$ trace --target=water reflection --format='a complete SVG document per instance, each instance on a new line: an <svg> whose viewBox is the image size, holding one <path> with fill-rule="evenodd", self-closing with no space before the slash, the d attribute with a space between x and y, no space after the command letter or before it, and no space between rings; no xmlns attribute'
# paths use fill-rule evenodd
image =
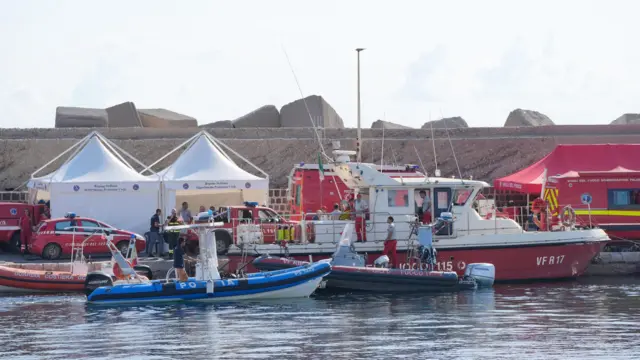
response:
<svg viewBox="0 0 640 360"><path fill-rule="evenodd" d="M553 358L561 354L565 358L633 358L640 349L640 324L636 318L640 307L640 279L630 278L612 285L598 280L551 284L497 286L492 289L447 294L411 296L351 295L322 296L312 299L232 304L177 304L128 307L98 307L86 305L82 296L21 296L0 298L0 315L6 331L0 332L0 359L36 356L49 359L98 358L183 358L252 359L277 357L285 359L330 358L336 359L409 357L414 358Z"/></svg>

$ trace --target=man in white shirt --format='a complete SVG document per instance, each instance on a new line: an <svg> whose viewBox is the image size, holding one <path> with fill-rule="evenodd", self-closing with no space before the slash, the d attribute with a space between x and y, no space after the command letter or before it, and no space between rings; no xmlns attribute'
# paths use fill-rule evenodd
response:
<svg viewBox="0 0 640 360"><path fill-rule="evenodd" d="M422 223L425 224L430 224L432 220L431 213L431 201L425 190L420 190L419 194L422 199L422 204L421 208L422 214Z"/></svg>
<svg viewBox="0 0 640 360"><path fill-rule="evenodd" d="M366 242L366 222L365 224L367 206L366 208L366 202L362 200L362 195L358 194L356 199L354 203L354 208L356 215L355 221L355 225L357 237L357 242Z"/></svg>
<svg viewBox="0 0 640 360"><path fill-rule="evenodd" d="M339 220L339 218L342 212L341 212L339 208L339 204L335 203L333 207L333 211L330 213L332 221L333 220Z"/></svg>
<svg viewBox="0 0 640 360"><path fill-rule="evenodd" d="M190 211L188 208L188 204L187 202L183 202L182 204L182 208L180 211L180 217L185 224L190 224L192 221L192 216Z"/></svg>
<svg viewBox="0 0 640 360"><path fill-rule="evenodd" d="M387 230L387 236L384 243L383 255L387 255L390 260L390 266L391 268L400 266L397 262L397 256L396 252L397 248L397 243L396 230L393 217L389 216L387 221L388 225Z"/></svg>

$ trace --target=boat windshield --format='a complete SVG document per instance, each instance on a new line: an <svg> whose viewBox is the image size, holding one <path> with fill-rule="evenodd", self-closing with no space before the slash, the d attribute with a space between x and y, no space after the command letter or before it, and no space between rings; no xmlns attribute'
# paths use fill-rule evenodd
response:
<svg viewBox="0 0 640 360"><path fill-rule="evenodd" d="M454 205L457 206L461 206L465 205L469 198L473 190L469 189L457 189L455 191L453 199L454 199Z"/></svg>
<svg viewBox="0 0 640 360"><path fill-rule="evenodd" d="M351 244L351 235L353 231L353 224L351 223L347 223L341 234L341 238L338 245L338 248L342 246L350 246Z"/></svg>

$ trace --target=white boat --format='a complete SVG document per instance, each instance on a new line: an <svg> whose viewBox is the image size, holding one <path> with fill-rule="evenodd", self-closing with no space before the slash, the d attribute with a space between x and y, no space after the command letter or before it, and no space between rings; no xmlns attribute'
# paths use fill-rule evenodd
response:
<svg viewBox="0 0 640 360"><path fill-rule="evenodd" d="M382 254L384 240L386 236L387 218L393 215L396 225L398 254L403 260L397 267L411 270L416 266L411 256L417 245L416 232L419 222L415 214L416 200L421 189L431 193L431 212L435 221L434 245L438 252L436 271L455 271L462 277L467 265L473 263L490 263L496 266L496 281L512 281L573 278L583 274L593 259L610 239L602 229L580 229L571 222L551 231L525 231L519 223L510 218L497 216L494 211L492 216L481 216L474 207L475 199L488 184L478 180L420 176L413 174L405 179L402 175L379 172L374 164L350 162L351 151L334 151L333 172L355 193L362 195L362 199L368 203L369 215L365 228L367 242L354 243L355 252L368 254L368 264ZM306 221L303 216L295 242L260 243L260 237L239 235L227 254L231 263L230 269L244 266L246 257L250 257L249 262L262 254L283 255L302 261L315 261L331 257L345 224L354 221L328 220ZM355 230L351 238L357 238Z"/></svg>

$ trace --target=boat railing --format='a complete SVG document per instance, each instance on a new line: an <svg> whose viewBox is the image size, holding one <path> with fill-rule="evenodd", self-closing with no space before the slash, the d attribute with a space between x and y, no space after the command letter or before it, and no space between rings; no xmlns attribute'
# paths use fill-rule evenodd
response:
<svg viewBox="0 0 640 360"><path fill-rule="evenodd" d="M294 243L337 243L346 223L354 223L354 229L360 229L357 223L359 219L355 213L344 213L338 214L311 212L299 214L300 221L285 221L287 214L279 214L278 218L257 220L248 218L230 219L233 224L235 243L239 242L237 238L241 233L245 238L250 232L260 233L260 238L254 237L249 243L271 243L284 241ZM434 237L438 239L456 238L461 236L497 234L510 234L539 231L530 217L532 213L530 206L509 206L497 207L493 205L487 208L454 206L452 210L453 218L450 223L445 226L434 219ZM368 241L383 241L387 234L387 217L393 216L398 240L414 240L420 222L415 213L401 214L386 212L368 212L363 215L365 219L363 228ZM573 229L575 227L564 225L557 214L564 206L547 209L547 214L551 232ZM586 215L579 215L574 217L577 224L589 224ZM354 230L354 239L358 238L358 231ZM250 225L252 226L239 228L238 225Z"/></svg>
<svg viewBox="0 0 640 360"><path fill-rule="evenodd" d="M547 204L546 209L546 222L549 226L551 231L564 231L579 228L587 228L596 227L600 226L597 215L601 209L592 209L590 206L582 204ZM522 227L522 231L539 231L534 221L534 216L539 216L534 213L531 206L511 206L494 207L483 217L486 219L492 219L497 222L498 219L511 219L515 221ZM496 233L501 230L499 226L495 226Z"/></svg>

